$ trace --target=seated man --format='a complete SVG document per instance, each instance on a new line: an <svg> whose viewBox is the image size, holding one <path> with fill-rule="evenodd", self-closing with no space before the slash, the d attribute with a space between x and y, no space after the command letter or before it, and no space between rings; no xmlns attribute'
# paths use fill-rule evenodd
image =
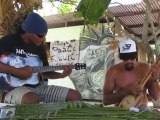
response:
<svg viewBox="0 0 160 120"><path fill-rule="evenodd" d="M152 69L150 69L150 68L147 64L143 63L137 61L137 51L136 44L133 40L129 39L125 40L120 41L119 46L119 56L122 61L122 62L119 63L110 68L107 72L105 76L105 79L103 91L103 104L106 105L115 104L119 104L122 100L125 97L129 95L136 96L142 94L142 98L140 99L139 104L135 107L139 107L143 106L147 107L148 100L147 95L148 94L153 97L151 98L155 100L156 100L160 94L160 90L158 82L156 78L157 72L160 71L159 67L156 66L158 65L153 66ZM138 84L140 83L150 70L151 70L152 70L152 74L153 73L142 89L142 86ZM148 93L147 92L148 89Z"/></svg>
<svg viewBox="0 0 160 120"><path fill-rule="evenodd" d="M0 90L5 94L3 99L5 103L20 104L31 104L41 102L57 102L72 101L81 100L81 96L79 92L75 90L69 88L51 85L50 86L46 85L42 84L44 85L39 84L37 79L33 79L33 85L32 83L28 85L24 84L23 86L19 85L20 86L16 86L16 84L22 83L30 79L34 72L33 68L29 66L32 66L39 61L37 60L39 59L31 59L34 57L39 58L41 62L42 62L44 66L48 66L47 54L46 53L44 45L45 39L48 30L46 21L39 15L35 13L30 13L22 23L19 30L15 33L10 34L5 36L0 39L0 53L1 57L0 68L0 73L4 73L5 74L0 76ZM42 78L52 79L63 78L71 74L72 70L72 66L66 66L65 65L63 73L53 72L55 71L48 72L46 71L40 74L44 77ZM6 52L7 54L9 53L17 55L15 56L21 56L16 59L10 59L10 56L5 56ZM14 64L18 64L19 63L25 63L30 63L29 65L22 67L17 68ZM14 82L14 86L12 83L13 79L11 79L11 75L18 79L18 81ZM10 62L5 62L3 61L8 60ZM34 83L36 83L37 82L36 86ZM28 61L26 60L30 60L30 62ZM10 63L12 64L7 64Z"/></svg>

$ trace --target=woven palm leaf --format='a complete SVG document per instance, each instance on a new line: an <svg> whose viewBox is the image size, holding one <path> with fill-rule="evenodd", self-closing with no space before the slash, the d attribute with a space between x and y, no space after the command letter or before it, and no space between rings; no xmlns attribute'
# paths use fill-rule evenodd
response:
<svg viewBox="0 0 160 120"><path fill-rule="evenodd" d="M91 104L83 102L77 101L73 102L69 102L51 103L38 104L28 105L18 105L16 108L16 113L12 120L147 120L157 120L160 118L160 114L159 113L147 112L142 112L138 113L130 112L121 108L111 107L104 107L100 104Z"/></svg>

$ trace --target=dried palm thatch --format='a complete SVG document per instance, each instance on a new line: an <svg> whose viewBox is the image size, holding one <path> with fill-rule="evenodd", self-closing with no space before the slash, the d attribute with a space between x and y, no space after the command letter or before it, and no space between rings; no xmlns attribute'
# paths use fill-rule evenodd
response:
<svg viewBox="0 0 160 120"><path fill-rule="evenodd" d="M18 26L20 22L27 14L36 9L37 9L42 6L42 0L0 0L0 35L2 36L11 32L14 32L15 30Z"/></svg>

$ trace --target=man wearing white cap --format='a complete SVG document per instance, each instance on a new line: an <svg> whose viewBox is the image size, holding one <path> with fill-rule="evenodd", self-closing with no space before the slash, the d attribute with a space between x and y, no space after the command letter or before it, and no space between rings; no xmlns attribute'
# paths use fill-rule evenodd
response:
<svg viewBox="0 0 160 120"><path fill-rule="evenodd" d="M119 46L119 57L122 61L121 63L117 64L109 69L106 74L105 76L105 80L103 94L103 103L104 105L117 104L121 102L123 98L129 95L137 96L138 95L142 93L143 93L143 98L142 98L138 107L144 106L147 107L148 100L147 95L147 91L148 89L148 94L155 100L157 99L160 94L160 90L159 88L158 81L154 80L157 79L154 77L150 78L145 85L143 89L141 88L143 87L139 86L140 81L143 80L144 76L149 72L150 68L147 64L138 62L137 59L137 49L136 44L133 40L129 39L125 40L120 41ZM154 73L152 76L154 75L155 77L158 73L159 69L160 68L155 65L152 69L153 73Z"/></svg>

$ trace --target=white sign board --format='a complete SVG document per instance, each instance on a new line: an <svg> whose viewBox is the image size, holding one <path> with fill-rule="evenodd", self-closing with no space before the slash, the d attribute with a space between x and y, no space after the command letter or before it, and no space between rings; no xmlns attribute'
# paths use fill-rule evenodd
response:
<svg viewBox="0 0 160 120"><path fill-rule="evenodd" d="M50 54L49 65L53 66L64 65L70 64L74 64L78 62L79 54L79 41L77 40L72 40L68 41L59 41L51 42L50 45Z"/></svg>

